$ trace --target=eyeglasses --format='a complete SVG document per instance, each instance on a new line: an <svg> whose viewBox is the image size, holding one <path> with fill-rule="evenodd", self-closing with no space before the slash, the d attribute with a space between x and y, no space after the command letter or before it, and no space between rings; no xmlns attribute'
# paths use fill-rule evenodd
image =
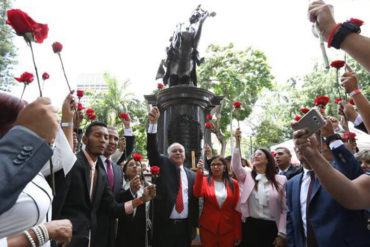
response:
<svg viewBox="0 0 370 247"><path fill-rule="evenodd" d="M258 157L263 156L264 153L260 152L256 152L258 153L254 153L253 156L254 157Z"/></svg>
<svg viewBox="0 0 370 247"><path fill-rule="evenodd" d="M209 166L214 167L221 167L224 165L221 163L213 163Z"/></svg>

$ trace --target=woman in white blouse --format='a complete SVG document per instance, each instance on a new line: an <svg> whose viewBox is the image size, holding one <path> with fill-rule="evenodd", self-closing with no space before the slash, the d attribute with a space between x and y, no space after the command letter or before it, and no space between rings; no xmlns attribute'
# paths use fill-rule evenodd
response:
<svg viewBox="0 0 370 247"><path fill-rule="evenodd" d="M250 247L256 246L261 247L273 246L278 247L285 245L286 227L286 197L285 190L286 176L276 175L276 171L274 158L268 150L263 148L258 148L253 155L252 166L252 170L248 169L242 167L241 162L240 148L241 132L239 128L235 132L236 144L232 158L232 168L240 184L241 195L240 200L240 210L242 214L242 220L244 224L242 236L244 245Z"/></svg>
<svg viewBox="0 0 370 247"><path fill-rule="evenodd" d="M63 220L51 221L52 195L51 189L44 176L50 175L49 162L47 162L39 174L31 181L26 186L20 194L15 204L9 209L0 215L0 247L6 246L10 247L15 246L19 247L26 246L41 246L45 247L50 246L50 239L54 239L61 243L69 243L72 232L72 226L70 220ZM66 174L75 162L75 158L68 140L62 130L60 129L56 137L54 155L53 153L54 172L63 169ZM10 129L14 123L18 114L27 103L9 95L6 100L8 102L2 110L12 112L14 117L6 122L0 123L0 129ZM72 120L74 111L72 95L68 95L63 105L63 118Z"/></svg>

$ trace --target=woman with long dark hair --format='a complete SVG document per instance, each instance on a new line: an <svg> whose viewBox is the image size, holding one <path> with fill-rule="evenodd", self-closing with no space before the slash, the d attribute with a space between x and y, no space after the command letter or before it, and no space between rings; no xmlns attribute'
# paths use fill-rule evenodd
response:
<svg viewBox="0 0 370 247"><path fill-rule="evenodd" d="M209 177L204 177L203 170L203 161L199 159L198 166L198 170L193 190L194 197L203 197L204 201L202 213L199 220L200 230L200 235L202 246L207 247L215 246L226 247L231 247L240 243L241 235L241 226L240 213L235 210L239 200L239 183L234 179L230 178L226 160L219 156L215 156L210 161Z"/></svg>
<svg viewBox="0 0 370 247"><path fill-rule="evenodd" d="M256 246L261 247L273 246L278 247L285 245L286 227L286 198L285 189L286 177L276 174L275 162L273 157L267 149L259 148L254 152L252 163L252 170L247 169L242 167L241 162L240 148L241 132L239 128L235 132L236 144L232 158L232 168L240 184L241 188L240 209L242 214L243 228L242 236L244 245L250 247Z"/></svg>
<svg viewBox="0 0 370 247"><path fill-rule="evenodd" d="M145 247L146 238L149 244L150 242L150 232L147 228L147 219L150 218L149 215L150 209L149 211L150 202L147 202L134 209L134 214L119 218L116 243L116 247ZM149 185L145 180L142 172L143 168L140 161L136 161L132 158L124 162L123 168L124 176L124 180L123 189L130 189L130 181L137 176L140 176L141 183L141 187L137 192L137 196L140 197L143 193L143 188Z"/></svg>

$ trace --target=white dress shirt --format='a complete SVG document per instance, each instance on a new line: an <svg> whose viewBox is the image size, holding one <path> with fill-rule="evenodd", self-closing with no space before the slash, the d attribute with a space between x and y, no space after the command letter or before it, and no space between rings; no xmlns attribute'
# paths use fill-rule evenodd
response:
<svg viewBox="0 0 370 247"><path fill-rule="evenodd" d="M223 204L227 197L227 192L226 188L225 183L223 180L222 182L216 181L214 179L214 183L215 195L217 200L220 208L221 208Z"/></svg>
<svg viewBox="0 0 370 247"><path fill-rule="evenodd" d="M253 189L250 196L248 200L248 204L250 213L250 216L254 218L268 220L274 220L270 212L269 204L270 190L270 184L265 174L257 174L256 179L259 183L255 185L258 186L258 190Z"/></svg>
<svg viewBox="0 0 370 247"><path fill-rule="evenodd" d="M176 206L176 202L175 204L170 215L170 219L184 219L188 218L188 182L185 170L184 169L182 164L179 168L180 169L180 173L182 186L182 191L184 210L180 213L178 213L175 208Z"/></svg>
<svg viewBox="0 0 370 247"><path fill-rule="evenodd" d="M303 168L304 169L304 173L302 179L300 191L300 197L301 215L303 224L304 232L305 236L307 237L306 215L307 196L309 188L309 185L311 181L311 177L310 176L308 173L310 170Z"/></svg>
<svg viewBox="0 0 370 247"><path fill-rule="evenodd" d="M111 159L112 162L113 160L116 164L122 155L124 153L119 150L121 149L118 149L112 154ZM125 127L124 132L124 136L133 136L133 132L132 128L128 128L126 129Z"/></svg>

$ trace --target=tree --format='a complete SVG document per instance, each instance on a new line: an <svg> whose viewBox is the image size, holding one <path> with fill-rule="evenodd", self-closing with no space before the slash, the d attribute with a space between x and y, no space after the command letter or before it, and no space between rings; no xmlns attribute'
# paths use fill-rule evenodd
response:
<svg viewBox="0 0 370 247"><path fill-rule="evenodd" d="M213 91L215 94L225 96L220 107L216 108L216 117L214 121L215 128L211 131L215 134L222 145L221 155L225 155L226 141L230 134L227 128L232 123L232 117L243 121L251 112L254 104L258 97L258 93L264 88L271 88L273 78L266 57L262 51L255 50L250 47L244 50L235 50L233 44L229 44L228 46L222 47L215 45L210 45L207 49L207 54L205 58L205 62L199 67L198 72L199 83L200 87ZM233 111L233 101L238 101L242 102L242 108L237 111Z"/></svg>
<svg viewBox="0 0 370 247"><path fill-rule="evenodd" d="M123 126L121 121L119 118L119 113L126 112L130 114L132 127L135 137L135 150L141 153L145 153L146 137L145 127L147 124L147 119L146 115L147 111L144 101L140 101L134 94L127 92L127 88L129 85L129 81L119 82L117 79L106 73L104 77L108 88L108 92L87 92L93 96L89 106L94 109L98 120L106 123L110 126L116 126L121 134L123 135Z"/></svg>
<svg viewBox="0 0 370 247"><path fill-rule="evenodd" d="M14 83L14 79L11 75L12 65L15 64L16 49L12 42L13 34L10 27L4 23L7 18L6 11L11 5L9 0L2 0L0 3L0 10L1 8L0 17L0 90L6 91L10 91L10 86Z"/></svg>

